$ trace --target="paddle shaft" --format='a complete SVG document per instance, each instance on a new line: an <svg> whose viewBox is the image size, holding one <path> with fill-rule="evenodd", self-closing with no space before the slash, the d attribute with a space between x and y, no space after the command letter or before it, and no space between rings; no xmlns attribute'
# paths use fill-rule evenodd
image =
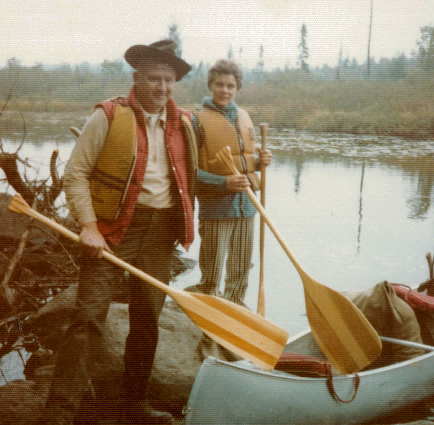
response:
<svg viewBox="0 0 434 425"><path fill-rule="evenodd" d="M261 216L267 224L291 261L303 280L303 277L310 277L302 268L292 253L268 215L256 196L249 186L245 191L251 201L259 212ZM233 161L231 151L229 146L228 146L217 153L216 157L225 164L232 173L236 175L241 175L240 171L236 167Z"/></svg>
<svg viewBox="0 0 434 425"><path fill-rule="evenodd" d="M265 232L265 223L264 219L261 214L260 223L260 264L259 287L258 300L257 313L265 317L265 299L264 276L264 268ZM261 162L260 170L261 174L261 182L260 186L261 198L261 204L265 209L265 203L266 173L266 166ZM261 123L259 127L260 127L261 137L261 148L265 150L266 137L267 133L268 125L267 123Z"/></svg>
<svg viewBox="0 0 434 425"><path fill-rule="evenodd" d="M245 191L251 201L259 212L261 216L267 224L282 247L299 273L300 275L309 276L302 268L292 253L275 226L272 221L269 217L267 213L250 187L248 187ZM234 166L232 170L235 174L241 174Z"/></svg>
<svg viewBox="0 0 434 425"><path fill-rule="evenodd" d="M127 263L109 252L104 250L102 256L107 260L120 267L143 280L144 280L166 293L166 294L171 296L172 288L133 266L131 264ZM50 227L66 237L78 243L80 242L79 236L65 227L32 209L30 208L25 213Z"/></svg>

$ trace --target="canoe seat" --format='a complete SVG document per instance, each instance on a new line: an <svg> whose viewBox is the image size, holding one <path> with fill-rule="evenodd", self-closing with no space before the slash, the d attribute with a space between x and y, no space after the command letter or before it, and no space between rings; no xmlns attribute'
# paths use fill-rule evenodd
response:
<svg viewBox="0 0 434 425"><path fill-rule="evenodd" d="M424 294L413 290L408 286L401 284L391 283L392 286L398 296L409 304L414 310L419 311L427 311L434 312L434 297L429 295Z"/></svg>
<svg viewBox="0 0 434 425"><path fill-rule="evenodd" d="M331 396L342 403L350 403L355 399L360 382L360 378L357 372L354 376L354 393L351 399L347 400L344 400L337 395L333 383L333 376L332 365L326 360L317 357L291 352L283 352L274 369L281 371L303 377L318 378L326 378L327 386Z"/></svg>

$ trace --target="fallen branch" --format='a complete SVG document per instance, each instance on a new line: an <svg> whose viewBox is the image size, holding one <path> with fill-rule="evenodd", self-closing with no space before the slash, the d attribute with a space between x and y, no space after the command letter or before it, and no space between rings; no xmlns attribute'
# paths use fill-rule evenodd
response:
<svg viewBox="0 0 434 425"><path fill-rule="evenodd" d="M11 86L7 97L5 102L2 107L0 111L0 116L2 115L7 106L9 102L12 97L13 92L16 84L18 80L18 75L17 77L13 82Z"/></svg>
<svg viewBox="0 0 434 425"><path fill-rule="evenodd" d="M11 278L15 270L17 265L21 258L30 232L30 227L33 221L33 218L29 223L25 231L22 233L18 247L11 259L4 275L2 281L0 285L0 295L3 299L9 309L11 309L15 298L15 290L11 289L8 285ZM34 198L33 207L35 206L36 202L36 198Z"/></svg>
<svg viewBox="0 0 434 425"><path fill-rule="evenodd" d="M33 203L34 197L35 199L35 194L29 187L22 179L20 174L18 170L17 162L18 158L16 153L14 154L3 152L0 155L0 168L4 171L9 184L14 188L16 192L20 193L27 202Z"/></svg>
<svg viewBox="0 0 434 425"><path fill-rule="evenodd" d="M50 172L52 180L52 184L48 192L49 200L53 205L54 202L60 194L62 190L62 179L59 177L56 165L57 160L59 152L57 149L53 151L50 162Z"/></svg>

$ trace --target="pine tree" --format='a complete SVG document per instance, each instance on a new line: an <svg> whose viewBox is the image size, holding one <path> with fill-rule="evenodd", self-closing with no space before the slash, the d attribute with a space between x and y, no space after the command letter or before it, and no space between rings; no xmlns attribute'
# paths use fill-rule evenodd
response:
<svg viewBox="0 0 434 425"><path fill-rule="evenodd" d="M336 71L336 75L335 79L338 80L340 79L340 69L342 65L343 62L342 61L343 52L342 51L342 42L341 44L339 54L337 69Z"/></svg>
<svg viewBox="0 0 434 425"><path fill-rule="evenodd" d="M173 25L169 26L169 39L175 41L177 44L176 50L176 54L180 59L182 56L182 43L180 37L178 26L178 25L174 23Z"/></svg>
<svg viewBox="0 0 434 425"><path fill-rule="evenodd" d="M309 57L309 54L307 44L307 29L305 24L303 24L301 30L301 41L299 45L298 46L299 51L300 49L300 54L298 60L298 66L299 64L301 70L307 73L309 73L309 66L307 62L306 62Z"/></svg>
<svg viewBox="0 0 434 425"><path fill-rule="evenodd" d="M263 59L264 53L264 48L262 43L260 44L259 55L259 59L257 65L259 76L259 78L262 78L264 69L264 57Z"/></svg>
<svg viewBox="0 0 434 425"><path fill-rule="evenodd" d="M417 45L419 46L419 52L417 57L420 65L423 71L427 72L434 71L434 26L426 26L421 28L421 40L417 41Z"/></svg>
<svg viewBox="0 0 434 425"><path fill-rule="evenodd" d="M373 11L373 0L371 0L370 7L370 19L369 30L368 43L367 62L367 79L370 80L371 76L371 58L370 54L371 38L372 29Z"/></svg>

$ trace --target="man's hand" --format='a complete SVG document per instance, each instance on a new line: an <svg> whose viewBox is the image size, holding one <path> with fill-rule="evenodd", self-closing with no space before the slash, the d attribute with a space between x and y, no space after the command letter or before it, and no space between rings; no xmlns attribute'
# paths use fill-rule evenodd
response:
<svg viewBox="0 0 434 425"><path fill-rule="evenodd" d="M272 154L270 150L266 149L260 149L258 152L260 161L263 165L267 166L271 164L272 156Z"/></svg>
<svg viewBox="0 0 434 425"><path fill-rule="evenodd" d="M246 190L250 185L250 183L248 179L245 175L229 175L231 176L227 176L227 187L229 191L234 192L241 192Z"/></svg>
<svg viewBox="0 0 434 425"><path fill-rule="evenodd" d="M112 253L111 249L110 249L101 233L100 233L96 222L90 222L82 225L82 229L80 235L80 241L81 247L83 254L91 258L101 258L104 250L106 250Z"/></svg>

